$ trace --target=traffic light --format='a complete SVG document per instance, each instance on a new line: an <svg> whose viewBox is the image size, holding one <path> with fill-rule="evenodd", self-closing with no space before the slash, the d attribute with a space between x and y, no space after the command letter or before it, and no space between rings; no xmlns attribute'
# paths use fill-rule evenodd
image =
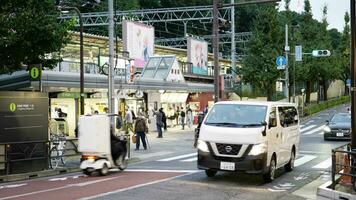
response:
<svg viewBox="0 0 356 200"><path fill-rule="evenodd" d="M331 54L332 53L328 50L313 50L312 53L313 56L316 57L329 57Z"/></svg>

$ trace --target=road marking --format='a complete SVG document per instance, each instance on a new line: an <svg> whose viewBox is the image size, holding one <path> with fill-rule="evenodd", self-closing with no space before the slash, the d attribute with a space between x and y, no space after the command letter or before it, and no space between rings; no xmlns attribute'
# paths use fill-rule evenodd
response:
<svg viewBox="0 0 356 200"><path fill-rule="evenodd" d="M0 200L10 199L22 197L42 193L59 190L69 188L75 186L80 186L78 187L85 186L91 184L95 184L95 183L107 181L113 179L120 178L123 176L118 176L116 177L115 177L103 179L92 181L76 184L70 184L63 186L49 189L36 191L22 194L11 196L0 198Z"/></svg>
<svg viewBox="0 0 356 200"><path fill-rule="evenodd" d="M302 156L302 157L295 160L294 166L296 167L304 164L316 158L316 156L310 155L306 155Z"/></svg>
<svg viewBox="0 0 356 200"><path fill-rule="evenodd" d="M317 154L330 155L331 150L330 152L313 151L309 151L305 150L307 151L300 150L299 153L302 154Z"/></svg>
<svg viewBox="0 0 356 200"><path fill-rule="evenodd" d="M198 153L192 153L190 154L186 154L179 156L177 156L169 158L158 160L156 161L163 162L164 162L176 160L189 157L194 156L198 155L196 154Z"/></svg>
<svg viewBox="0 0 356 200"><path fill-rule="evenodd" d="M174 152L168 151L162 151L158 152L152 153L141 155L140 156L141 159L146 158L144 159L158 156L162 156L167 155L172 153Z"/></svg>
<svg viewBox="0 0 356 200"><path fill-rule="evenodd" d="M325 126L326 125L323 125L317 128L306 132L301 135L310 135L316 133L320 131L322 131Z"/></svg>
<svg viewBox="0 0 356 200"><path fill-rule="evenodd" d="M187 160L181 160L181 162L190 162L197 161L197 157L193 157L195 158L185 159Z"/></svg>
<svg viewBox="0 0 356 200"><path fill-rule="evenodd" d="M325 169L329 168L332 164L332 162L331 158L327 158L329 159L325 160L322 162L312 167L313 168L321 169Z"/></svg>
<svg viewBox="0 0 356 200"><path fill-rule="evenodd" d="M6 185L0 186L0 189L13 188L21 187L22 186L26 186L27 184L28 183L24 183L22 184L18 184Z"/></svg>
<svg viewBox="0 0 356 200"><path fill-rule="evenodd" d="M172 177L160 180L154 181L147 183L141 184L126 188L120 189L118 190L105 193L103 193L96 195L88 197L82 198L79 200L87 200L91 199L98 198L113 194L130 190L146 186L155 184L172 180L178 178L194 174L195 172L191 172L193 173L189 173Z"/></svg>
<svg viewBox="0 0 356 200"><path fill-rule="evenodd" d="M311 125L309 126L308 126L304 128L300 129L300 132L304 132L313 128L317 126L315 125Z"/></svg>

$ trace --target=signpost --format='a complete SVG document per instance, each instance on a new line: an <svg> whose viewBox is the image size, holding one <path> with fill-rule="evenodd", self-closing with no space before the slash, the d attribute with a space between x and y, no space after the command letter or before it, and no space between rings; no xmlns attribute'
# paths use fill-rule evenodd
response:
<svg viewBox="0 0 356 200"><path fill-rule="evenodd" d="M287 62L285 57L283 56L278 56L276 60L277 68L279 70L284 70L286 67Z"/></svg>
<svg viewBox="0 0 356 200"><path fill-rule="evenodd" d="M300 46L295 46L295 61L299 62L302 61L302 46L298 45Z"/></svg>

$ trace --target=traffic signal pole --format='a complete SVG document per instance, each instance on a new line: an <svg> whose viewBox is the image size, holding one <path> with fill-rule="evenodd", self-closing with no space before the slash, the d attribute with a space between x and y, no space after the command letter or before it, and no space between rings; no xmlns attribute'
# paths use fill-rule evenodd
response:
<svg viewBox="0 0 356 200"><path fill-rule="evenodd" d="M351 148L352 150L356 150L356 95L356 82L355 84L356 78L356 62L355 64L356 58L355 50L356 46L356 32L355 30L356 26L355 21L356 23L355 16L356 18L355 5L355 0L351 0L351 124L352 128L351 143Z"/></svg>

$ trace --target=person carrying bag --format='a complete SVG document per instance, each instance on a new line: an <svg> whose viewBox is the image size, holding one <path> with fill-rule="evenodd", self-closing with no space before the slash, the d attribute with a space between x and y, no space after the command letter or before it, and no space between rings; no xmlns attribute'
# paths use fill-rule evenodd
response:
<svg viewBox="0 0 356 200"><path fill-rule="evenodd" d="M148 127L146 121L146 120L142 114L143 113L139 113L138 117L135 122L135 126L136 140L136 149L134 150L139 150L140 144L140 139L141 139L144 149L147 150L146 135L145 135L148 131Z"/></svg>

